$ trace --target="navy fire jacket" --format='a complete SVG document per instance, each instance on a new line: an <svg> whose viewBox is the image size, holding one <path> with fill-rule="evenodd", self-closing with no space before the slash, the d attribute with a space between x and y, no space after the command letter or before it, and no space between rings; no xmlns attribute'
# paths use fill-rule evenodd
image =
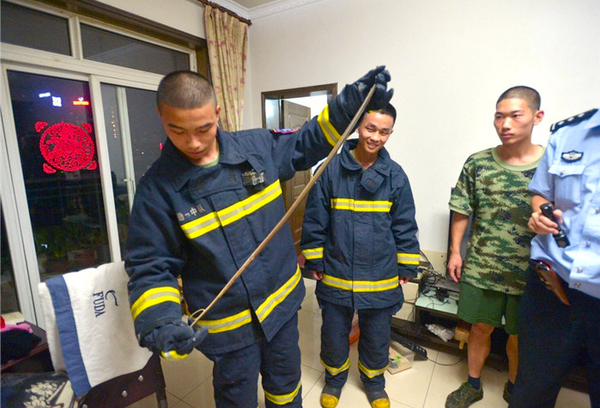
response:
<svg viewBox="0 0 600 408"><path fill-rule="evenodd" d="M382 149L376 162L364 171L349 151L356 147L357 139L346 142L341 153L333 159L309 194L304 219L301 247L308 269L323 272L323 279L318 282L316 292L318 298L333 303L358 309L387 307L392 306L400 307L403 300L402 291L398 283L398 277L416 277L419 260L419 246L416 235L417 231L414 202L408 178L400 165L392 161L387 151Z"/></svg>
<svg viewBox="0 0 600 408"><path fill-rule="evenodd" d="M203 168L189 163L168 140L160 157L144 176L138 185L131 216L125 256L127 270L130 276L129 287L131 307L137 335L140 339L154 328L181 318L182 314L177 278L181 275L184 297L190 312L206 307L273 228L285 213L280 180L290 179L295 171L309 169L328 153L340 137L337 129L348 122L331 103L319 116L309 121L298 131L283 133L260 129L229 133L219 130L217 136L220 152L219 162L215 167ZM266 248L199 323L208 328L208 336L199 348L204 352L219 353L240 349L265 337L269 341L300 307L305 291L298 266L290 229L283 227ZM265 180L255 185L246 182L249 173ZM330 115L339 119L333 127Z"/></svg>

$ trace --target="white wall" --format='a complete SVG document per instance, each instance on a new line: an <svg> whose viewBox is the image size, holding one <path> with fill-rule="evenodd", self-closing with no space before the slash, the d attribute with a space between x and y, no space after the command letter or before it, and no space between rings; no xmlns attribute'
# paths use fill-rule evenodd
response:
<svg viewBox="0 0 600 408"><path fill-rule="evenodd" d="M541 94L546 117L534 133L534 142L545 144L551 123L600 105L600 0L412 0L321 0L292 10L252 20L244 115L244 128L261 127L260 92L338 82L339 90L377 65L386 64L392 75L391 85L395 90L394 102L399 114L395 132L387 146L393 158L402 165L410 178L416 201L421 245L424 250L445 252L447 243L448 201L450 189L455 183L463 163L469 154L498 143L491 121L497 97L508 87L521 84L535 87ZM203 5L193 0L100 0L108 4L204 38Z"/></svg>
<svg viewBox="0 0 600 408"><path fill-rule="evenodd" d="M534 141L545 145L551 123L600 105L600 0L412 0L322 0L293 10L254 20L250 30L249 74L244 115L244 128L259 127L261 123L260 94L265 91L337 82L339 90L377 65L386 64L392 76L391 86L396 90L393 102L399 112L394 132L387 146L393 158L402 165L410 178L416 202L422 249L446 252L449 190L455 183L462 165L469 154L499 143L492 122L496 99L508 87L521 84L535 87L541 94L546 117L534 133Z"/></svg>
<svg viewBox="0 0 600 408"><path fill-rule="evenodd" d="M163 24L198 37L206 38L204 27L204 6L199 2L192 0L98 0L106 4Z"/></svg>

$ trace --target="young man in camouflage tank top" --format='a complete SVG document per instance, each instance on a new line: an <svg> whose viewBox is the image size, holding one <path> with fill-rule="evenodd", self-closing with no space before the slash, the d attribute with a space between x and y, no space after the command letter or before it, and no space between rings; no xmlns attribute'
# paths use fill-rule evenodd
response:
<svg viewBox="0 0 600 408"><path fill-rule="evenodd" d="M530 249L530 241L534 235L526 228L530 213L528 185L542 156L544 148L531 142L533 127L541 122L545 113L540 108L540 95L530 87L518 86L506 90L497 101L494 124L502 145L475 153L467 159L451 196L449 206L454 212L451 225L450 255L448 261L449 276L455 281L461 283L458 313L459 318L472 324L468 340L468 380L447 397L446 408L464 408L483 398L480 376L491 347L491 335L495 327L503 327L509 336L506 348L509 361L509 380L505 385L503 398L508 401L516 376L518 361L517 321L518 305L525 286L525 273L527 269ZM467 229L470 217L471 221L466 258L463 262L460 252L460 244Z"/></svg>

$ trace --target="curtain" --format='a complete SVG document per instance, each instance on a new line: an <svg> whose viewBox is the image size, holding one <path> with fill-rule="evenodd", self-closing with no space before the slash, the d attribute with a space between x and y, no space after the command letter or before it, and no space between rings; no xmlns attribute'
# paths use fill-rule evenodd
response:
<svg viewBox="0 0 600 408"><path fill-rule="evenodd" d="M248 43L248 24L210 5L205 5L205 26L208 48L212 83L217 96L217 101L221 108L220 120L222 128L227 131L236 131L241 129Z"/></svg>

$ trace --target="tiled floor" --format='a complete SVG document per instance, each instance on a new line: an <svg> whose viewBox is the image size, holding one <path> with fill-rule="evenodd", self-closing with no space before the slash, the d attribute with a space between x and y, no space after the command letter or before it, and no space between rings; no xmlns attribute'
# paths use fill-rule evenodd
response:
<svg viewBox="0 0 600 408"><path fill-rule="evenodd" d="M415 359L412 368L392 375L386 372L386 388L393 408L443 408L446 396L460 385L467 377L466 361L457 362L460 357L428 348L429 360ZM162 361L167 385L169 408L214 408L211 370L213 365L200 353L196 351L183 361L174 362ZM308 408L320 408L319 397L324 384L323 368L319 361L321 316L314 294L314 281L306 279L307 295L299 315L300 342L302 361L303 407ZM508 405L502 398L502 392L507 374L486 365L482 377L485 393L483 401L471 405L476 408L504 408ZM357 350L355 342L351 348L351 365L349 379L343 390L339 405L340 408L369 408L369 404L362 388L357 369ZM560 392L556 408L590 408L588 395L564 388ZM155 398L149 397L133 406L137 408L156 407ZM264 396L259 394L259 407L264 408Z"/></svg>

